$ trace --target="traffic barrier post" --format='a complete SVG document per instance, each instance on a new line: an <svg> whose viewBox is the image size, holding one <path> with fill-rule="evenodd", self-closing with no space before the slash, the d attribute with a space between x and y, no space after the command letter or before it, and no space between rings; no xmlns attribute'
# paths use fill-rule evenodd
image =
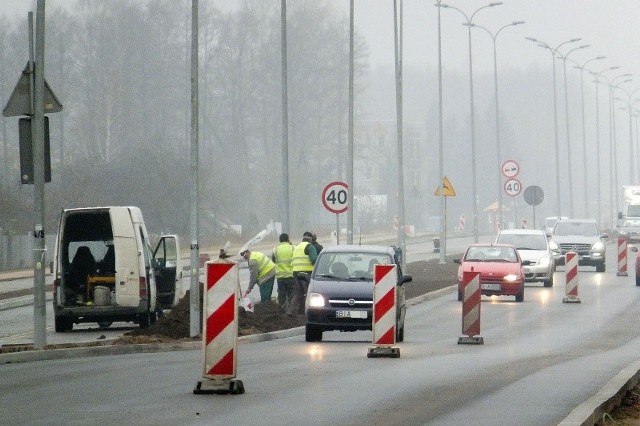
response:
<svg viewBox="0 0 640 426"><path fill-rule="evenodd" d="M397 266L390 264L383 265L377 264L374 268L373 318L373 322L372 326L374 347L369 349L367 358L382 357L400 358L400 349L394 346L396 342L396 296Z"/></svg>
<svg viewBox="0 0 640 426"><path fill-rule="evenodd" d="M481 302L480 273L472 271L463 273L463 287L462 292L463 296L462 305L462 333L464 336L459 337L458 344L484 344L483 337L480 336Z"/></svg>
<svg viewBox="0 0 640 426"><path fill-rule="evenodd" d="M205 281L206 285L203 298L203 351L204 357L203 380L198 381L193 391L194 394L244 394L244 387L241 380L234 380L237 371L238 300L239 278L238 267L236 263L220 263L212 261L205 263Z"/></svg>
<svg viewBox="0 0 640 426"><path fill-rule="evenodd" d="M578 255L574 252L567 252L565 256L565 273L566 277L565 282L565 296L563 299L563 303L582 303L578 295Z"/></svg>
<svg viewBox="0 0 640 426"><path fill-rule="evenodd" d="M628 276L627 269L627 241L625 238L619 237L617 242L618 252L618 257L617 255L618 263L618 267L617 276Z"/></svg>

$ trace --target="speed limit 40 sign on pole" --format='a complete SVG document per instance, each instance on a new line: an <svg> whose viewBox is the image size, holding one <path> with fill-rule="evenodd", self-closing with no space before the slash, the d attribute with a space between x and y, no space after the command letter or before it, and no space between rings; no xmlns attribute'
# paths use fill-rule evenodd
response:
<svg viewBox="0 0 640 426"><path fill-rule="evenodd" d="M507 195L514 197L518 195L519 195L522 190L522 186L520 181L518 179L512 178L506 181L504 185L504 190Z"/></svg>
<svg viewBox="0 0 640 426"><path fill-rule="evenodd" d="M338 181L334 181L325 186L322 192L322 202L325 208L329 211L336 214L343 213L348 210L348 187L346 183Z"/></svg>

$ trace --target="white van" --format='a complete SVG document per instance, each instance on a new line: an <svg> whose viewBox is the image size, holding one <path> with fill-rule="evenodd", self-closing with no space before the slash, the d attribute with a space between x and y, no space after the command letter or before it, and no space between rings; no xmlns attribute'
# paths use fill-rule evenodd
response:
<svg viewBox="0 0 640 426"><path fill-rule="evenodd" d="M115 321L131 321L139 324L142 329L154 322L163 308L171 308L183 295L179 243L177 235L162 236L153 253L140 208L128 206L102 207L64 209L61 214L56 243L53 267L54 280L53 291L53 301L56 332L70 331L76 323L97 322L100 327L108 327Z"/></svg>

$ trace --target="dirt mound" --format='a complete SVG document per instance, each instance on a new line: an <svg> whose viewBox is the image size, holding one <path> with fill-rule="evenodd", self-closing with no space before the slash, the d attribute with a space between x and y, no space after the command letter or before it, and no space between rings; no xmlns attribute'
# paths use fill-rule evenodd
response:
<svg viewBox="0 0 640 426"><path fill-rule="evenodd" d="M120 341L122 343L146 343L190 339L190 294L188 291L178 304L148 328L144 329L136 329L126 333ZM264 303L255 303L254 312L245 312L243 308L238 309L238 335L240 336L270 332L292 328L304 325L304 316L288 316L272 301ZM457 264L448 259L446 264L441 264L436 260L413 262L407 265L407 272L413 276L413 282L406 285L406 298L409 299L456 283ZM200 306L202 312L202 282L201 287L201 300Z"/></svg>

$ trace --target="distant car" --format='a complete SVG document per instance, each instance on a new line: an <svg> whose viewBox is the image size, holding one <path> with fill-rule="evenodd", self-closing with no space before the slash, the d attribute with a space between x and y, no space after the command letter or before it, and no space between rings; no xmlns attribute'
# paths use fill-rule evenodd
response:
<svg viewBox="0 0 640 426"><path fill-rule="evenodd" d="M524 266L525 278L527 282L543 281L544 287L553 287L554 280L555 263L548 239L544 231L531 229L510 229L500 231L495 241L496 243L509 244L515 246L522 259L530 262L529 265Z"/></svg>
<svg viewBox="0 0 640 426"><path fill-rule="evenodd" d="M636 244L640 243L640 219L625 219L618 227L618 232L619 236L625 239L628 244Z"/></svg>
<svg viewBox="0 0 640 426"><path fill-rule="evenodd" d="M565 265L565 255L569 252L575 252L579 257L578 261L580 265L595 266L597 272L605 272L606 268L606 250L605 241L608 237L607 233L602 233L594 219L562 219L556 223L552 234L550 246L553 252L556 265Z"/></svg>
<svg viewBox="0 0 640 426"><path fill-rule="evenodd" d="M528 265L529 261L523 261L514 245L489 243L477 243L469 246L461 259L454 259L454 262L459 264L458 273L458 301L463 301L463 272L479 271L480 289L482 295L515 296L515 302L524 302L525 276L523 265Z"/></svg>
<svg viewBox="0 0 640 426"><path fill-rule="evenodd" d="M396 264L396 341L400 342L404 341L404 326L406 309L404 284L412 281L412 276L403 274L398 253L393 247L366 245L339 245L324 247L317 259L310 277L305 306L305 338L306 342L321 341L324 331L335 330L343 331L372 330L373 320L373 283L374 265L379 264Z"/></svg>

